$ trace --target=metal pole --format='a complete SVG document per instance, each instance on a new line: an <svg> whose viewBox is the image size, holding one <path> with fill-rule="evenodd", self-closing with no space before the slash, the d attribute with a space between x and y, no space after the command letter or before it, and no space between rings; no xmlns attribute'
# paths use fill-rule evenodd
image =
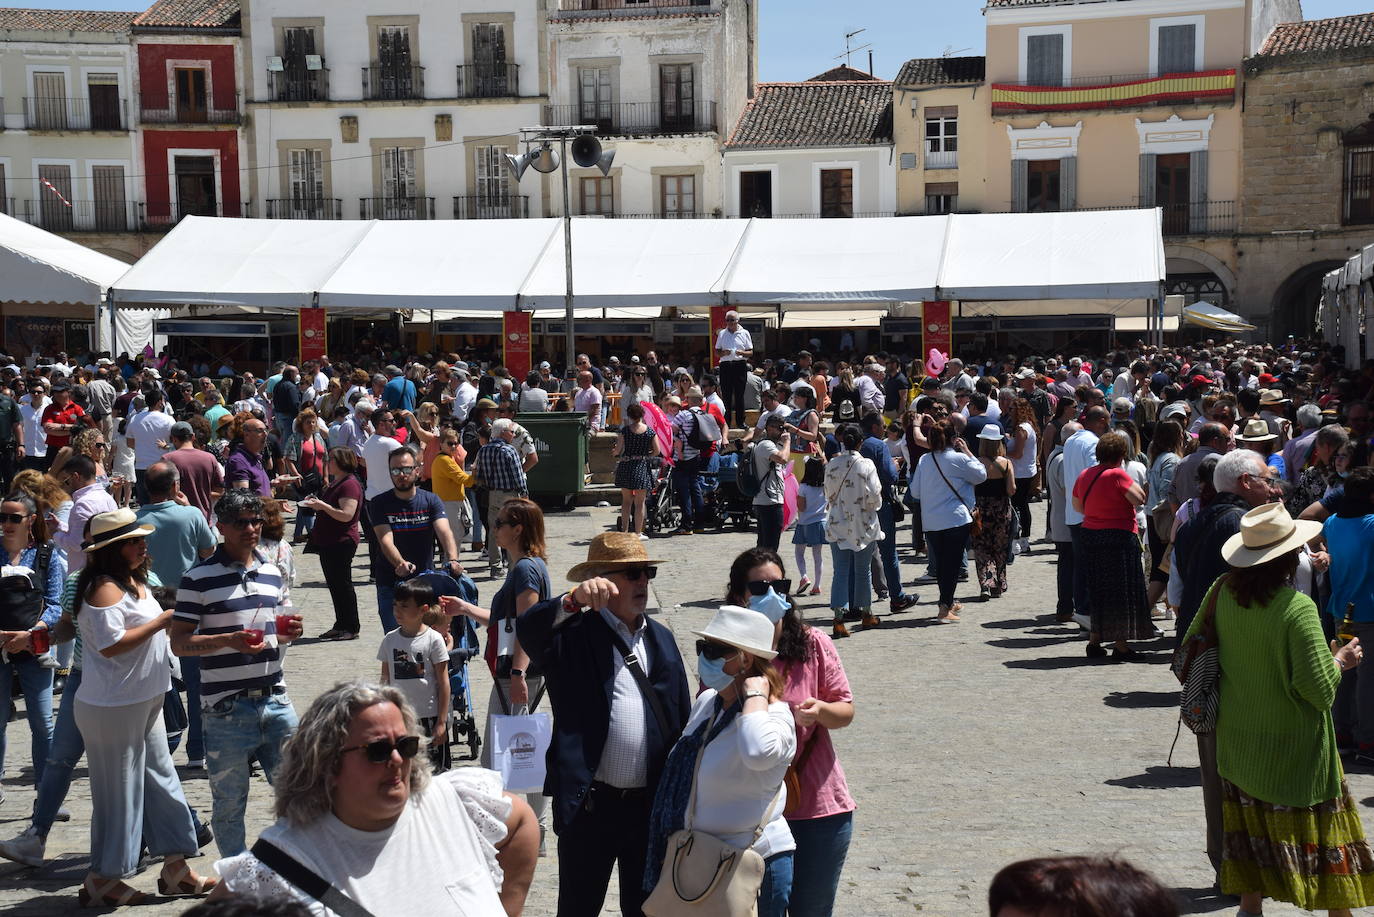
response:
<svg viewBox="0 0 1374 917"><path fill-rule="evenodd" d="M576 368L573 280L573 254L571 232L572 223L570 209L569 170L567 156L567 139L565 134L560 140L560 161L562 177L562 184L566 288L565 293L565 330L566 370L570 372Z"/></svg>

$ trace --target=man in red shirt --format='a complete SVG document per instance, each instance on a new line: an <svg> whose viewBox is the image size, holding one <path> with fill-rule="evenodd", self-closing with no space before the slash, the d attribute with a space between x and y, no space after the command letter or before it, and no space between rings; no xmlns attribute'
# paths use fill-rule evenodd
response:
<svg viewBox="0 0 1374 917"><path fill-rule="evenodd" d="M81 407L71 400L69 383L64 380L55 383L52 388L52 403L46 407L41 417L41 422L46 435L48 449L56 451L69 444L73 433L79 429L78 420L85 417L85 413Z"/></svg>

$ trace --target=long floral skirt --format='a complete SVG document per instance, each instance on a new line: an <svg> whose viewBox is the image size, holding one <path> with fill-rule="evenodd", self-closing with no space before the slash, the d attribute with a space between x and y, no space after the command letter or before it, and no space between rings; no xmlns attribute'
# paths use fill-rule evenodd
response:
<svg viewBox="0 0 1374 917"><path fill-rule="evenodd" d="M976 570L980 586L984 590L1002 592L1007 591L1007 560L1011 534L1011 500L1003 494L991 497L981 496L975 501L981 517L982 530L971 538Z"/></svg>
<svg viewBox="0 0 1374 917"><path fill-rule="evenodd" d="M1096 529L1080 528L1080 543L1083 549L1083 559L1075 558L1075 567L1081 562L1090 573L1088 578L1091 615L1091 629L1103 643L1151 639L1155 634L1149 615L1140 541L1135 533L1121 529Z"/></svg>
<svg viewBox="0 0 1374 917"><path fill-rule="evenodd" d="M1222 780L1223 836L1221 890L1229 894L1260 893L1275 900L1289 902L1309 911L1365 907L1374 902L1374 854L1366 840L1357 808L1343 777L1339 797L1308 807L1286 807L1255 799L1227 780Z"/></svg>

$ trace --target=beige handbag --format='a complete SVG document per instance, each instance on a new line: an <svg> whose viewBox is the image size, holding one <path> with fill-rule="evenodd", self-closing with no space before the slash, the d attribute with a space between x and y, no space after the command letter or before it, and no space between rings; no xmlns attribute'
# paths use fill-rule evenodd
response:
<svg viewBox="0 0 1374 917"><path fill-rule="evenodd" d="M781 788L775 792L763 819L754 831L749 848L737 848L705 832L693 830L692 823L699 773L706 746L704 742L697 758L683 828L670 835L659 880L641 909L647 917L757 917L757 899L765 872L765 861L751 846L758 841L776 809Z"/></svg>

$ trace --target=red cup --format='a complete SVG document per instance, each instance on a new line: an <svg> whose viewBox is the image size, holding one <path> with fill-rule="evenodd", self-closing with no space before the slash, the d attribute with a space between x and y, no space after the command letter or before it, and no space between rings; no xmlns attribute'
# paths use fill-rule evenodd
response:
<svg viewBox="0 0 1374 917"><path fill-rule="evenodd" d="M293 623L296 616L289 614L279 614L275 616L275 624L276 634L279 636L287 635L290 631Z"/></svg>
<svg viewBox="0 0 1374 917"><path fill-rule="evenodd" d="M245 632L248 645L255 646L261 645L264 641L265 631L260 628L246 628Z"/></svg>
<svg viewBox="0 0 1374 917"><path fill-rule="evenodd" d="M30 631L30 640L33 654L38 655L45 654L50 650L51 646L50 632L45 628L40 628Z"/></svg>

